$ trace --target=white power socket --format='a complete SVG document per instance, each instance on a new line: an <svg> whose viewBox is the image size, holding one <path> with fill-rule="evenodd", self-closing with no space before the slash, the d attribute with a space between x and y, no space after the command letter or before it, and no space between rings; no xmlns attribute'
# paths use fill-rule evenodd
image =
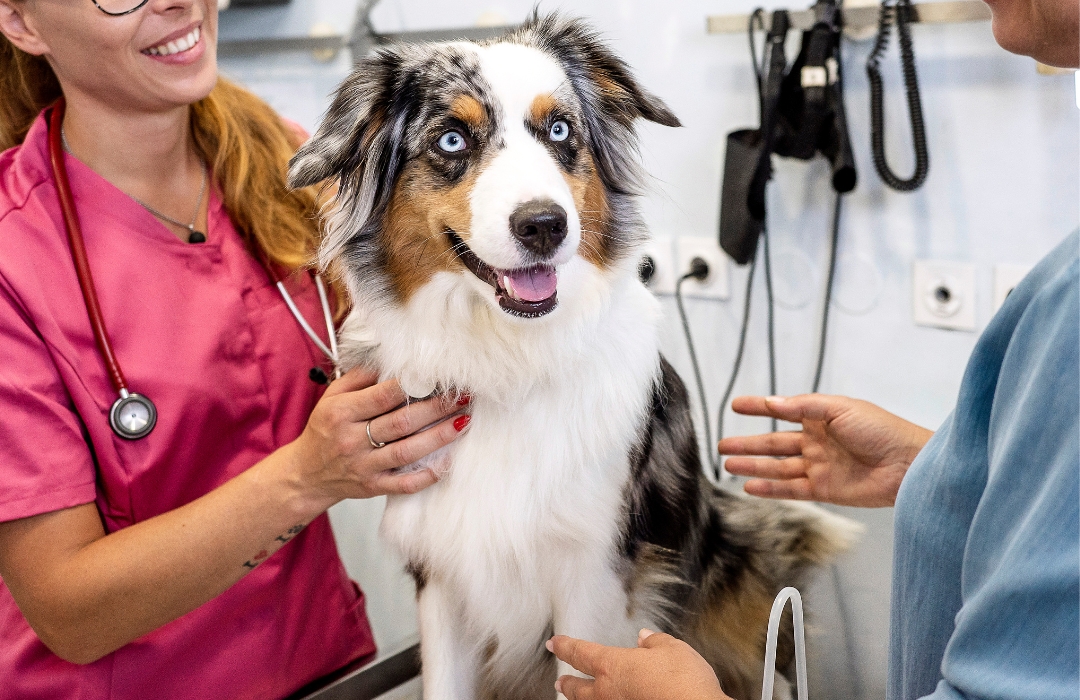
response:
<svg viewBox="0 0 1080 700"><path fill-rule="evenodd" d="M1032 269L1032 265L1004 264L996 264L994 268L993 289L993 310L995 314L1013 289Z"/></svg>
<svg viewBox="0 0 1080 700"><path fill-rule="evenodd" d="M705 280L688 279L683 283L681 289L683 294L690 297L727 300L730 296L730 287L728 271L728 258L714 239L696 236L681 236L676 239L676 253L675 280L690 271L692 260L696 257L702 258L709 265L709 273Z"/></svg>
<svg viewBox="0 0 1080 700"><path fill-rule="evenodd" d="M971 331L975 330L975 266L971 264L942 261L924 261L915 261L913 280L913 310L914 322L919 325L950 329Z"/></svg>
<svg viewBox="0 0 1080 700"><path fill-rule="evenodd" d="M652 277L646 285L655 295L673 295L675 290L675 260L673 250L673 240L671 236L652 236L649 241L641 250L639 262L643 262L647 257L651 260L653 267Z"/></svg>

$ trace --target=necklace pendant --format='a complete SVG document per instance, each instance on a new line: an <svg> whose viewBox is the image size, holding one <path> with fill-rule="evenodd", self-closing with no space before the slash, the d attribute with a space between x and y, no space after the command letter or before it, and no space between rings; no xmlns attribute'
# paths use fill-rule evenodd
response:
<svg viewBox="0 0 1080 700"><path fill-rule="evenodd" d="M207 241L206 236L202 232L196 231L192 231L188 237L188 243L194 244L203 243Z"/></svg>

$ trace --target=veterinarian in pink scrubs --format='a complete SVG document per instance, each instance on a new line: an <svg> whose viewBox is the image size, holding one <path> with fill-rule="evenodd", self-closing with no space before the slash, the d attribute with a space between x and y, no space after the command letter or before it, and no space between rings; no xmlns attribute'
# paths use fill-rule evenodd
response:
<svg viewBox="0 0 1080 700"><path fill-rule="evenodd" d="M343 571L325 510L342 499L415 491L435 482L431 472L399 476L388 472L452 441L468 422L461 406L437 397L399 409L405 397L396 382L380 383L359 369L325 387L313 380L333 369L290 312L267 270L280 274L302 314L327 342L319 296L309 273L288 274L309 256L317 241L312 192L286 193L285 164L301 138L252 95L216 77L216 3L205 0L0 0L0 191L0 655L0 698L279 698L375 649L361 592ZM67 239L46 137L63 91L64 163L105 328L129 386L155 403L158 420L147 436L129 440L110 427L109 410L117 396L95 339Z"/></svg>

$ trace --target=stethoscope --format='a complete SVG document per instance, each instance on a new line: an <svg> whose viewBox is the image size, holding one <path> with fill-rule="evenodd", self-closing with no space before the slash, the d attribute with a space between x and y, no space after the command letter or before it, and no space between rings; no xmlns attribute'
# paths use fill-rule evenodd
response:
<svg viewBox="0 0 1080 700"><path fill-rule="evenodd" d="M111 344L105 327L87 259L85 246L66 170L61 130L66 104L62 97L54 106L49 122L48 141L49 157L57 189L60 206L78 279L97 346L105 364L112 386L119 396L109 411L109 424L116 435L124 439L135 440L147 436L157 423L157 408L147 396L130 391ZM337 346L332 316L324 283L319 275L314 275L329 339L329 346L321 340L306 321L271 265L265 266L290 310L303 330L321 352L332 361L335 378L340 376Z"/></svg>

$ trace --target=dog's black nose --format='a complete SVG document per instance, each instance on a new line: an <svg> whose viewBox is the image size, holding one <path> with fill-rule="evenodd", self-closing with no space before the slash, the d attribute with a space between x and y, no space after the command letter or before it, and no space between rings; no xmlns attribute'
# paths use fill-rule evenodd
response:
<svg viewBox="0 0 1080 700"><path fill-rule="evenodd" d="M567 235L567 218L565 210L559 205L549 200L532 200L521 205L510 215L510 229L516 239L529 251L542 258L551 257Z"/></svg>

